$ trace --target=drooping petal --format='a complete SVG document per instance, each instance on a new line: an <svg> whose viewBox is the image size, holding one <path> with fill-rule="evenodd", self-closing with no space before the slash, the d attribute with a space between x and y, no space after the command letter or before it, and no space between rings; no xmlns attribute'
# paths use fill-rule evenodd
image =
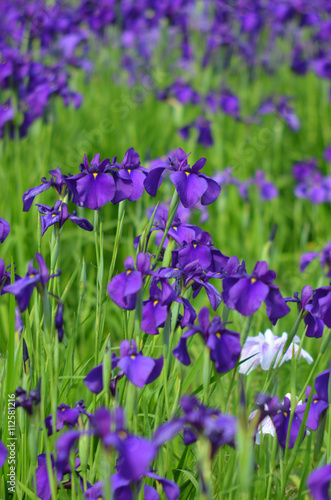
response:
<svg viewBox="0 0 331 500"><path fill-rule="evenodd" d="M315 382L315 388L318 395L320 399L322 399L326 401L328 401L328 388L330 376L330 369L324 371L316 377Z"/></svg>
<svg viewBox="0 0 331 500"><path fill-rule="evenodd" d="M146 381L146 384L149 384L153 382L160 376L163 366L163 356L159 357L161 358L157 358L154 360L155 362L154 368L149 376Z"/></svg>
<svg viewBox="0 0 331 500"><path fill-rule="evenodd" d="M329 500L329 487L331 480L331 463L313 471L308 477L307 481L307 485L314 499L315 500Z"/></svg>
<svg viewBox="0 0 331 500"><path fill-rule="evenodd" d="M100 364L91 370L87 375L84 380L84 382L88 389L92 392L96 394L99 394L103 389L103 377L102 373L103 369L103 364Z"/></svg>
<svg viewBox="0 0 331 500"><path fill-rule="evenodd" d="M20 312L24 312L27 308L29 304L32 293L36 283L40 281L40 277L41 276L37 275L33 277L27 276L18 280L14 283L3 288L4 293L10 293L14 294L18 305L20 310Z"/></svg>
<svg viewBox="0 0 331 500"><path fill-rule="evenodd" d="M144 387L155 366L155 361L151 358L139 355L135 356L132 356L132 358L128 356L123 358L118 362L118 366L125 374L130 381L135 385L140 388Z"/></svg>
<svg viewBox="0 0 331 500"><path fill-rule="evenodd" d="M42 192L47 190L51 187L52 183L51 181L48 181L36 187L30 189L26 191L23 195L23 211L29 211L31 207L35 197Z"/></svg>
<svg viewBox="0 0 331 500"><path fill-rule="evenodd" d="M131 177L125 178L124 178L116 172L114 172L115 184L115 193L111 201L114 205L126 199L130 199L133 189L133 181L129 178Z"/></svg>
<svg viewBox="0 0 331 500"><path fill-rule="evenodd" d="M146 174L138 170L132 170L131 174L130 172L130 177L132 181L133 185L133 189L131 194L129 198L127 198L131 201L135 201L139 199L140 199L143 194L144 190L144 182L146 178Z"/></svg>
<svg viewBox="0 0 331 500"><path fill-rule="evenodd" d="M206 190L201 199L201 204L204 205L208 205L214 202L219 196L221 189L220 185L217 182L203 174L199 174L199 178L203 178L207 181L208 185L208 186Z"/></svg>
<svg viewBox="0 0 331 500"><path fill-rule="evenodd" d="M233 280L232 278L225 278L223 281L223 299L226 305L231 309L235 309L245 316L253 315L259 308L267 296L270 288L265 284L259 281L251 282L251 280L245 278L237 280Z"/></svg>
<svg viewBox="0 0 331 500"><path fill-rule="evenodd" d="M197 175L192 172L185 172L181 171L179 172L175 172L170 175L170 178L174 185L178 193L180 199L182 203L185 208L190 208L196 205L201 197L206 191L208 187L208 183L204 178Z"/></svg>
<svg viewBox="0 0 331 500"><path fill-rule="evenodd" d="M69 215L68 217L73 223L77 225L83 229L88 231L92 231L93 229L93 225L85 218L81 218L74 215Z"/></svg>
<svg viewBox="0 0 331 500"><path fill-rule="evenodd" d="M0 219L0 243L3 243L7 237L10 231L10 224L5 220L1 218Z"/></svg>
<svg viewBox="0 0 331 500"><path fill-rule="evenodd" d="M82 174L70 177L66 180L68 186L73 195L73 203L79 206L83 206L93 210L97 210L113 199L115 192L115 182L112 176L106 173L98 173L86 175Z"/></svg>
<svg viewBox="0 0 331 500"><path fill-rule="evenodd" d="M131 481L137 481L143 477L148 471L150 465L156 456L157 452L157 446L152 442L140 437L130 436L121 443L119 451L120 454L117 466L118 473L125 478Z"/></svg>
<svg viewBox="0 0 331 500"><path fill-rule="evenodd" d="M162 182L162 175L165 169L167 169L167 165L165 163L161 163L159 166L155 167L149 171L145 180L144 181L144 186L148 194L155 197L158 189L160 186Z"/></svg>
<svg viewBox="0 0 331 500"><path fill-rule="evenodd" d="M185 423L185 419L181 418L176 420L171 420L161 425L156 431L153 438L153 442L159 447L165 443L172 440L182 429Z"/></svg>
<svg viewBox="0 0 331 500"><path fill-rule="evenodd" d="M300 271L303 272L306 268L319 254L318 252L310 252L302 255L300 261Z"/></svg>
<svg viewBox="0 0 331 500"><path fill-rule="evenodd" d="M162 485L164 492L166 496L167 500L177 500L179 497L180 493L180 489L176 483L160 476L159 476L153 472L147 472L146 476L154 479Z"/></svg>

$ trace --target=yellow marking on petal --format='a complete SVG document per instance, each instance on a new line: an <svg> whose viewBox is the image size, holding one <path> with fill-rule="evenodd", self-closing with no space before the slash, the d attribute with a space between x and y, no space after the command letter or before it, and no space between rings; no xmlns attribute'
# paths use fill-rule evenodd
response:
<svg viewBox="0 0 331 500"><path fill-rule="evenodd" d="M188 177L190 174L190 172L185 171L185 173Z"/></svg>
<svg viewBox="0 0 331 500"><path fill-rule="evenodd" d="M215 334L217 338L221 338L221 334L222 333L218 332Z"/></svg>
<svg viewBox="0 0 331 500"><path fill-rule="evenodd" d="M130 175L131 172L131 169L127 169L127 171Z"/></svg>
<svg viewBox="0 0 331 500"><path fill-rule="evenodd" d="M159 303L159 300L155 300L153 303L154 307L155 306Z"/></svg>
<svg viewBox="0 0 331 500"><path fill-rule="evenodd" d="M131 355L130 357L131 359L135 359L136 356L135 355Z"/></svg>
<svg viewBox="0 0 331 500"><path fill-rule="evenodd" d="M196 248L197 246L197 244L193 244L193 248Z"/></svg>
<svg viewBox="0 0 331 500"><path fill-rule="evenodd" d="M35 276L35 274L30 274L29 276L30 278L34 278Z"/></svg>
<svg viewBox="0 0 331 500"><path fill-rule="evenodd" d="M129 270L125 273L128 275L133 271L131 270Z"/></svg>
<svg viewBox="0 0 331 500"><path fill-rule="evenodd" d="M94 179L97 177L98 173L93 173Z"/></svg>
<svg viewBox="0 0 331 500"><path fill-rule="evenodd" d="M251 283L255 283L257 280L258 279L252 278L251 279Z"/></svg>
<svg viewBox="0 0 331 500"><path fill-rule="evenodd" d="M314 402L312 403L316 403L315 404L319 401L316 399L312 401Z"/></svg>
<svg viewBox="0 0 331 500"><path fill-rule="evenodd" d="M56 217L57 214L52 214L52 217Z"/></svg>
<svg viewBox="0 0 331 500"><path fill-rule="evenodd" d="M122 430L118 432L118 437L121 439L125 439L127 437L127 433L124 431Z"/></svg>
<svg viewBox="0 0 331 500"><path fill-rule="evenodd" d="M173 229L176 230L179 228L177 226L173 226Z"/></svg>
<svg viewBox="0 0 331 500"><path fill-rule="evenodd" d="M287 412L284 412L284 416L287 417L288 413L287 415Z"/></svg>

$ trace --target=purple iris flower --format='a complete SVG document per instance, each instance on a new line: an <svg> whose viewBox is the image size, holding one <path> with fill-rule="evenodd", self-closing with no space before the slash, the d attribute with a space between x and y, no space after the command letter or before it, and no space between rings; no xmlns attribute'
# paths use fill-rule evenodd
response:
<svg viewBox="0 0 331 500"><path fill-rule="evenodd" d="M232 116L237 120L241 119L240 118L240 103L239 98L235 95L228 89L224 89L221 91L220 98L220 106L222 111L226 114Z"/></svg>
<svg viewBox="0 0 331 500"><path fill-rule="evenodd" d="M158 93L158 97L160 100L164 100L171 96L178 100L182 104L198 104L200 101L200 97L198 93L186 82L178 78L174 83L167 88L163 90Z"/></svg>
<svg viewBox="0 0 331 500"><path fill-rule="evenodd" d="M120 193L127 191L129 186L128 181L130 181L133 185L132 191L130 195L124 197L131 201L135 201L142 197L144 189L144 181L148 171L146 168L141 166L139 154L133 148L129 148L126 152L121 164L117 162L117 157L113 158L111 168L114 169L116 186L116 192L112 202L117 203L123 199L123 195Z"/></svg>
<svg viewBox="0 0 331 500"><path fill-rule="evenodd" d="M120 368L120 372L110 382L110 384L116 384L117 380L124 375L135 385L141 388L157 379L162 371L163 363L163 357L155 359L145 356L137 350L137 346L134 340L131 340L131 345L128 340L121 341L120 350L120 359L113 354L112 355L112 369ZM104 388L103 381L103 364L100 364L91 370L85 378L84 383L90 391L97 394L101 392Z"/></svg>
<svg viewBox="0 0 331 500"><path fill-rule="evenodd" d="M300 263L300 271L303 272L306 268L315 258L319 256L320 263L321 267L327 271L326 276L331 278L331 242L328 242L322 249L320 252L312 252L306 253L301 256Z"/></svg>
<svg viewBox="0 0 331 500"><path fill-rule="evenodd" d="M10 231L10 227L9 223L5 220L1 218L0 219L0 243L3 243L7 237Z"/></svg>
<svg viewBox="0 0 331 500"><path fill-rule="evenodd" d="M307 337L313 337L318 338L322 337L324 328L324 324L322 320L315 316L311 313L312 305L312 299L314 292L312 288L308 285L303 287L301 294L301 300L299 297L297 292L294 293L294 298L286 298L285 301L288 302L296 302L298 305L299 311L303 311L304 322L307 327L306 334Z"/></svg>
<svg viewBox="0 0 331 500"><path fill-rule="evenodd" d="M280 96L278 97L271 97L269 98L261 104L256 114L263 115L277 113L287 123L289 127L292 131L297 132L301 128L301 124L299 119L295 113L293 108L287 104L292 99L286 96Z"/></svg>
<svg viewBox="0 0 331 500"><path fill-rule="evenodd" d="M289 398L285 397L283 403L275 415L272 416L272 420L275 427L278 440L281 447L285 450L288 430L290 419L291 406L291 402ZM290 431L289 442L289 449L293 448L299 433L300 428L302 419L301 418L301 413L297 410L303 405L298 405L294 413L291 427Z"/></svg>
<svg viewBox="0 0 331 500"><path fill-rule="evenodd" d="M176 358L185 365L189 365L191 361L187 349L187 339L196 334L200 334L206 345L210 350L210 358L215 364L216 371L220 373L224 373L234 368L239 358L241 351L240 338L240 334L229 330L225 327L226 323L222 322L219 317L214 317L210 323L209 318L209 311L206 306L200 310L199 317L199 326L189 325L189 329L182 335L178 345L174 349L173 353Z"/></svg>
<svg viewBox="0 0 331 500"><path fill-rule="evenodd" d="M41 381L39 378L38 384L36 389L31 390L28 398L27 392L19 386L15 391L16 399L16 407L22 407L29 415L33 415L33 407L39 404L41 400L41 396L40 392L41 386Z"/></svg>
<svg viewBox="0 0 331 500"><path fill-rule="evenodd" d="M86 219L77 217L77 213L75 210L72 215L69 214L67 204L58 200L53 207L41 204L35 204L38 208L39 213L42 214L41 220L41 224L42 236L49 227L54 225L58 223L60 228L62 227L66 220L70 220L77 225L83 229L89 231L93 231L93 225Z"/></svg>
<svg viewBox="0 0 331 500"><path fill-rule="evenodd" d="M286 395L283 402L279 403L277 396L271 397L267 395L262 395L257 398L257 404L259 407L261 412L260 419L260 423L267 415L271 418L277 434L278 441L283 450L284 448L285 450L291 411L291 400ZM293 448L299 433L302 419L302 413L300 409L303 405L299 403L294 412L289 439L289 449Z"/></svg>
<svg viewBox="0 0 331 500"><path fill-rule="evenodd" d="M295 179L299 182L305 181L318 171L318 169L316 159L312 158L314 159L306 160L301 162L295 163L292 170L292 174Z"/></svg>
<svg viewBox="0 0 331 500"><path fill-rule="evenodd" d="M201 115L197 120L189 124L182 128L178 131L181 136L186 140L188 140L190 133L191 128L195 128L198 132L197 143L200 144L206 148L211 147L214 143L211 131L211 121L204 118Z"/></svg>
<svg viewBox="0 0 331 500"><path fill-rule="evenodd" d="M329 406L328 393L328 388L330 376L330 370L326 370L316 377L315 382L315 388L316 392L313 396L311 405L309 411L307 422L306 424L309 429L315 430L319 427L320 416L327 410ZM303 416L307 403L302 404L298 408ZM308 399L312 389L308 386L306 391L306 395L307 399Z"/></svg>
<svg viewBox="0 0 331 500"><path fill-rule="evenodd" d="M216 310L222 300L221 295L215 287L208 282L210 278L214 277L214 272L209 276L203 272L198 260L195 260L182 268L179 264L176 268L162 268L158 269L158 276L166 278L176 278L178 283L182 283L183 287L187 288L192 285L193 295L193 299L198 295L202 288L205 288L208 297L212 308Z"/></svg>
<svg viewBox="0 0 331 500"><path fill-rule="evenodd" d="M181 400L181 406L184 413L184 421L186 425L184 429L184 444L189 445L197 441L200 435L204 436L211 442L211 456L212 458L221 446L228 445L234 447L235 443L235 438L237 427L237 419L231 415L221 414L219 410L212 408L207 408L202 404L193 396L184 395Z"/></svg>
<svg viewBox="0 0 331 500"><path fill-rule="evenodd" d="M329 489L331 481L331 463L326 465L321 467L322 468L317 469L310 473L307 480L307 485L309 489L314 500L329 500L330 498L329 493Z"/></svg>
<svg viewBox="0 0 331 500"><path fill-rule="evenodd" d="M8 454L8 450L6 446L0 440L0 468L2 468L6 461Z"/></svg>
<svg viewBox="0 0 331 500"><path fill-rule="evenodd" d="M98 153L92 158L90 166L86 155L84 155L83 164L80 165L81 174L69 177L66 180L67 186L73 197L73 203L79 206L83 206L94 210L98 210L107 203L113 200L116 193L116 186L114 178L110 173L112 173L109 158L100 162L100 154ZM127 198L132 192L132 181L121 179L121 187L126 186L127 190L126 194L123 199Z"/></svg>
<svg viewBox="0 0 331 500"><path fill-rule="evenodd" d="M60 431L66 426L70 428L74 427L78 424L78 420L81 414L85 414L89 418L92 416L86 412L84 401L80 400L81 401L76 402L75 407L73 408L66 404L62 404L58 406L57 410L56 425L56 431ZM45 426L48 431L48 436L53 435L53 419L52 414L45 418Z"/></svg>
<svg viewBox="0 0 331 500"><path fill-rule="evenodd" d="M216 248L212 246L212 240L210 234L206 232L201 232L195 235L189 233L186 240L182 243L182 248L174 250L172 253L172 267L180 266L183 268L188 264L194 261L198 260L203 271L219 272L219 270L225 266L229 258L223 254Z"/></svg>
<svg viewBox="0 0 331 500"><path fill-rule="evenodd" d="M318 171L304 181L299 183L295 188L294 191L296 197L310 200L313 204L326 203L331 202L331 177L325 177Z"/></svg>
<svg viewBox="0 0 331 500"><path fill-rule="evenodd" d="M133 258L129 256L125 261L124 266L126 271L114 277L107 286L108 293L111 299L121 308L127 310L134 310L136 306L137 296L143 285L144 280L147 275L152 275L153 273L150 268L151 264L150 257L141 252L137 254L136 265L136 270L135 270Z"/></svg>
<svg viewBox="0 0 331 500"><path fill-rule="evenodd" d="M20 312L24 312L27 308L34 288L40 286L45 289L47 283L51 278L59 276L62 272L58 270L57 274L50 275L44 259L41 254L37 253L36 258L39 268L40 269L33 268L33 258L29 264L27 273L25 277L19 279L12 284L5 286L3 290L6 293L10 293L14 294L20 310Z"/></svg>
<svg viewBox="0 0 331 500"><path fill-rule="evenodd" d="M36 470L36 479L37 493L38 497L42 500L51 500L51 487L49 481L48 471L47 466L46 455L44 453L38 456L38 466ZM57 474L57 488L60 484L66 489L71 489L72 484L71 479L72 471L68 459L63 461L62 463L56 464L52 453L50 455L52 465L53 473L56 468ZM80 486L82 491L84 491L83 480L77 471L80 466L80 461L77 457L75 460L75 472L79 480ZM69 481L63 481L65 475L69 475ZM60 467L55 466L58 464Z"/></svg>
<svg viewBox="0 0 331 500"><path fill-rule="evenodd" d="M255 177L254 179L255 183L259 190L262 201L269 201L277 197L279 193L277 189L274 184L266 181L264 172L261 170L257 170L255 173Z"/></svg>
<svg viewBox="0 0 331 500"><path fill-rule="evenodd" d="M138 352L136 344L134 340L131 340L131 346L129 340L123 340L120 345L120 355L121 357L117 365L124 373L130 382L140 388L144 387L146 385L151 383L158 378L162 370L163 364L163 355L159 358L155 359L145 356L143 356L142 351Z"/></svg>
<svg viewBox="0 0 331 500"><path fill-rule="evenodd" d="M246 271L244 263L233 276L223 278L223 299L225 304L231 309L235 309L245 316L249 316L255 313L265 301L267 314L272 324L276 324L277 320L287 314L290 310L282 296L277 286L272 283L276 277L276 273L268 268L267 262L257 262L254 268L253 272L249 275Z"/></svg>
<svg viewBox="0 0 331 500"><path fill-rule="evenodd" d="M165 170L170 170L174 172L169 176L178 193L180 200L185 208L190 208L196 205L200 198L202 205L207 205L213 202L218 198L220 191L220 187L214 180L207 176L200 173L206 162L206 158L200 158L191 168L187 161L188 156L180 147L176 151L176 155L173 159L169 158L168 163L164 162L156 166L150 170L144 183L146 191L152 196L156 196L156 193L162 181L161 176Z"/></svg>
<svg viewBox="0 0 331 500"><path fill-rule="evenodd" d="M176 500L179 495L179 488L175 483L159 476L150 470L151 465L156 457L159 448L162 444L175 436L182 429L182 423L179 427L176 423L171 425L171 430L162 430L162 426L157 430L153 439L149 440L142 437L129 434L125 428L124 421L124 415L122 409L118 408L111 413L106 408L101 408L96 411L92 424L93 433L101 439L103 445L107 448L111 447L116 449L119 454L116 467L117 473L110 478L112 491L115 499L119 499L123 498L128 499L132 498L132 491L129 485L136 483L139 490L143 477L152 478L159 482L163 487L166 497L170 500ZM85 498L90 499L103 498L103 483L101 480L85 492ZM63 450L66 450L62 457L65 459L69 456L70 450L74 445L77 437L74 434L66 433L63 439Z"/></svg>
<svg viewBox="0 0 331 500"><path fill-rule="evenodd" d="M181 328L183 328L194 321L196 317L196 313L188 300L178 296L174 286L171 286L166 279L160 279L161 285L161 291L158 286L153 284L150 288L150 295L149 299L144 301L143 306L141 327L142 331L148 334L155 335L159 333L159 328L163 327L170 311L170 307L173 302L183 304L184 309L184 313L181 320Z"/></svg>
<svg viewBox="0 0 331 500"><path fill-rule="evenodd" d="M51 178L48 182L45 177L41 179L42 184L34 188L31 188L23 194L23 211L29 211L33 202L35 197L42 192L48 190L51 186L55 189L60 196L63 196L64 192L66 188L66 180L67 176L63 175L59 167L55 170L50 170Z"/></svg>
<svg viewBox="0 0 331 500"><path fill-rule="evenodd" d="M132 482L122 476L118 472L110 477L110 481L111 489L114 500L133 500L133 495L131 487ZM153 479L162 486L167 500L175 500L179 497L180 491L179 487L173 482L158 475L153 472L147 472L144 477ZM94 500L103 499L104 481L100 481L96 483L84 493L84 497L88 500ZM144 500L159 500L159 495L156 489L149 485L144 485ZM138 492L141 485L139 482L138 487Z"/></svg>
<svg viewBox="0 0 331 500"><path fill-rule="evenodd" d="M313 297L311 311L310 309L311 314L322 320L327 327L331 329L331 286L321 287L316 289Z"/></svg>

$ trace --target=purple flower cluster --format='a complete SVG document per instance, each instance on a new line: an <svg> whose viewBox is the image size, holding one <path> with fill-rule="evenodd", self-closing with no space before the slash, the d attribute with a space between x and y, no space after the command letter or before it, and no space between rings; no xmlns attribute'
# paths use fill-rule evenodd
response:
<svg viewBox="0 0 331 500"><path fill-rule="evenodd" d="M17 130L20 136L25 136L30 126L39 118L47 120L50 115L52 100L56 97L61 98L66 106L72 103L76 109L82 103L82 96L70 88L70 71L72 67L80 68L87 72L91 70L93 65L89 59L90 42L104 36L105 27L110 25L114 19L113 5L104 2L103 5L83 0L76 6L69 6L66 2L60 1L50 6L43 0L36 0L26 3L19 0L12 1L2 0L0 6L2 14L0 22L0 88L5 92L10 90L12 97L0 103L0 137L7 129L11 136L15 136ZM37 41L40 49L36 52L35 45Z"/></svg>
<svg viewBox="0 0 331 500"><path fill-rule="evenodd" d="M278 197L279 192L275 185L265 179L265 173L261 170L257 170L254 176L243 181L238 179L232 175L232 168L228 167L223 172L216 171L214 174L214 178L222 188L228 185L234 185L237 187L239 195L247 202L249 201L249 186L255 186L260 198L264 203Z"/></svg>
<svg viewBox="0 0 331 500"><path fill-rule="evenodd" d="M294 192L296 197L308 200L315 204L323 203L327 203L331 201L331 176L324 176L317 166L316 159L312 159L296 163L293 168L293 176L297 183Z"/></svg>

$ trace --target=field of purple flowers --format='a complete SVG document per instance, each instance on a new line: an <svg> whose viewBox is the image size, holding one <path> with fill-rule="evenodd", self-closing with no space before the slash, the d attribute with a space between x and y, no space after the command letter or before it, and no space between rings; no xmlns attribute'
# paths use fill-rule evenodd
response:
<svg viewBox="0 0 331 500"><path fill-rule="evenodd" d="M331 4L330 0L0 0L0 499L40 500L275 499L331 499L331 346L331 170Z"/></svg>

